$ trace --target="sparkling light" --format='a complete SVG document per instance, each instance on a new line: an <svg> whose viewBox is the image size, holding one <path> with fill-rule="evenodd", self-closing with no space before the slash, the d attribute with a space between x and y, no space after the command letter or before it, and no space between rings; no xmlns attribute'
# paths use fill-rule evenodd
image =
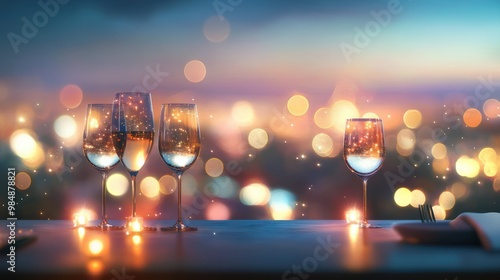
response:
<svg viewBox="0 0 500 280"><path fill-rule="evenodd" d="M412 207L417 208L418 208L419 205L423 205L424 204L426 200L426 196L425 195L421 190L416 189L411 192L411 201L410 203Z"/></svg>
<svg viewBox="0 0 500 280"><path fill-rule="evenodd" d="M253 183L244 187L240 191L240 199L243 204L248 205L264 205L269 202L271 197L271 193L268 187L262 184L258 183Z"/></svg>
<svg viewBox="0 0 500 280"><path fill-rule="evenodd" d="M305 96L298 94L300 95L295 95L290 98L287 103L287 108L289 112L293 115L298 116L304 115L307 111L309 107L309 102L306 97L303 97Z"/></svg>
<svg viewBox="0 0 500 280"><path fill-rule="evenodd" d="M359 210L355 209L351 209L347 211L346 212L346 220L348 224L359 224L359 223L361 219L361 214Z"/></svg>
<svg viewBox="0 0 500 280"><path fill-rule="evenodd" d="M398 206L403 207L405 207L409 205L412 201L412 195L411 191L407 188L403 187L400 187L394 194L394 200Z"/></svg>
<svg viewBox="0 0 500 280"><path fill-rule="evenodd" d="M230 211L228 207L224 204L220 202L213 202L215 203L210 203L207 208L205 215L208 220L228 220L230 217Z"/></svg>
<svg viewBox="0 0 500 280"><path fill-rule="evenodd" d="M106 186L107 190L111 195L116 196L120 196L124 195L127 191L129 187L129 179L125 176L119 173L114 173L107 178L107 182Z"/></svg>
<svg viewBox="0 0 500 280"><path fill-rule="evenodd" d="M449 210L453 208L455 204L455 200L456 201L454 196L451 192L447 191L445 191L441 193L439 197L439 205L445 210Z"/></svg>
<svg viewBox="0 0 500 280"><path fill-rule="evenodd" d="M232 118L240 125L246 126L251 124L254 120L254 112L252 104L246 101L238 101L233 105L232 110Z"/></svg>
<svg viewBox="0 0 500 280"><path fill-rule="evenodd" d="M479 126L482 120L482 116L480 111L474 108L470 108L466 110L463 115L463 119L466 125L473 128Z"/></svg>
<svg viewBox="0 0 500 280"><path fill-rule="evenodd" d="M103 242L101 240L97 239L92 239L94 240L90 241L88 245L89 251L92 255L97 255L101 254L104 248Z"/></svg>
<svg viewBox="0 0 500 280"><path fill-rule="evenodd" d="M419 127L422 121L422 115L420 111L412 109L413 110L408 110L404 113L403 120L406 126L411 129L414 129Z"/></svg>
<svg viewBox="0 0 500 280"><path fill-rule="evenodd" d="M193 83L197 83L202 81L205 78L206 74L206 68L202 61L196 60L192 60L187 63L184 68L184 74L187 80L188 80Z"/></svg>
<svg viewBox="0 0 500 280"><path fill-rule="evenodd" d="M216 158L210 158L205 164L205 170L208 176L209 175L211 177L217 177L221 175L224 170L224 165L222 161L220 159Z"/></svg>
<svg viewBox="0 0 500 280"><path fill-rule="evenodd" d="M312 147L315 152L320 156L322 157L326 157L330 155L332 153L333 149L333 141L330 136L327 135L327 134L321 133L315 136L312 141Z"/></svg>
<svg viewBox="0 0 500 280"><path fill-rule="evenodd" d="M140 186L141 193L147 197L151 198L156 196L159 194L160 186L159 182L154 177L148 176L141 181Z"/></svg>
<svg viewBox="0 0 500 280"><path fill-rule="evenodd" d="M71 84L64 86L61 90L59 94L59 98L62 105L69 109L72 109L78 107L81 103L83 99L83 93L80 87L76 85L72 84Z"/></svg>
<svg viewBox="0 0 500 280"><path fill-rule="evenodd" d="M222 42L227 39L230 33L230 25L228 21L224 18L220 18L219 16L210 16L206 21L203 27L204 36L210 41L216 43Z"/></svg>
<svg viewBox="0 0 500 280"><path fill-rule="evenodd" d="M250 145L251 146L256 149L261 149L265 147L268 143L269 138L267 133L264 129L258 128L256 128L251 131L250 132L248 136L248 141Z"/></svg>
<svg viewBox="0 0 500 280"><path fill-rule="evenodd" d="M54 129L57 135L61 137L62 138L70 138L74 136L77 130L77 126L76 122L73 117L67 115L63 115L59 117L58 117L54 123Z"/></svg>

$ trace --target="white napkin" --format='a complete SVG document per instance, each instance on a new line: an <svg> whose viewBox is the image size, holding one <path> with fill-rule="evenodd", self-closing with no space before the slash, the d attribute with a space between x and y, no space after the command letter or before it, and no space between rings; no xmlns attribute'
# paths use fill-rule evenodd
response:
<svg viewBox="0 0 500 280"><path fill-rule="evenodd" d="M454 228L473 228L477 234L483 246L486 250L493 251L500 251L500 213L493 212L487 213L474 213L466 212L461 214L455 219L450 222L450 226Z"/></svg>

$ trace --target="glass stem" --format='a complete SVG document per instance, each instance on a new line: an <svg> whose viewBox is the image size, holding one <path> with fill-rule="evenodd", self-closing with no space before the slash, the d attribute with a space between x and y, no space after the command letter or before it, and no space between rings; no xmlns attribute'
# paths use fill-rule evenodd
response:
<svg viewBox="0 0 500 280"><path fill-rule="evenodd" d="M364 224L368 224L367 213L367 184L368 178L363 178L363 218L362 223Z"/></svg>
<svg viewBox="0 0 500 280"><path fill-rule="evenodd" d="M179 223L183 223L181 202L181 186L182 182L181 178L182 176L182 172L177 172L178 184L178 217L177 222Z"/></svg>
<svg viewBox="0 0 500 280"><path fill-rule="evenodd" d="M101 171L102 179L102 206L101 221L100 225L104 227L107 223L106 206L106 187L107 171Z"/></svg>
<svg viewBox="0 0 500 280"><path fill-rule="evenodd" d="M132 197L132 217L136 217L136 196L137 198L136 189L136 177L138 172L130 172L131 177Z"/></svg>

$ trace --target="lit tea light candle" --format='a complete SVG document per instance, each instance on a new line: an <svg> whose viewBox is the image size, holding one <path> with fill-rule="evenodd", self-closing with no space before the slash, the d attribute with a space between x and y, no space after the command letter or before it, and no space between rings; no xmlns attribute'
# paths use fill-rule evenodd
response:
<svg viewBox="0 0 500 280"><path fill-rule="evenodd" d="M82 212L79 212L75 214L74 213L73 220L74 227L82 227L86 226L87 222L88 222L88 218L86 214Z"/></svg>
<svg viewBox="0 0 500 280"><path fill-rule="evenodd" d="M142 232L144 229L143 218L141 217L128 217L127 220L127 231L130 232Z"/></svg>
<svg viewBox="0 0 500 280"><path fill-rule="evenodd" d="M348 224L359 224L361 215L360 216L360 212L356 209L351 209L347 211L346 212L346 220Z"/></svg>

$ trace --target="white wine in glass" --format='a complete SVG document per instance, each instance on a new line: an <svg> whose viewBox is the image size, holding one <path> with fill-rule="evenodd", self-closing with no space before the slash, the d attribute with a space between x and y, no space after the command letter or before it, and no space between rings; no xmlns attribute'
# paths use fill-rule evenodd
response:
<svg viewBox="0 0 500 280"><path fill-rule="evenodd" d="M121 229L121 227L110 225L107 220L106 207L106 181L108 172L119 162L119 158L117 154L113 143L111 130L112 118L112 104L88 104L86 114L84 131L83 136L83 151L86 158L102 175L102 205L101 220L99 224L96 228L102 230Z"/></svg>
<svg viewBox="0 0 500 280"><path fill-rule="evenodd" d="M137 194L136 177L148 158L153 145L154 133L154 125L151 93L131 92L116 93L113 103L113 118L112 133L114 145L118 155L124 165L130 174L132 185L132 213L131 217L136 217L136 202Z"/></svg>
<svg viewBox="0 0 500 280"><path fill-rule="evenodd" d="M354 118L352 119L347 119L346 122L344 137L344 160L351 171L363 180L363 218L359 225L364 228L373 228L378 226L370 225L367 219L367 182L369 178L379 170L385 157L385 144L382 120L373 118Z"/></svg>
<svg viewBox="0 0 500 280"><path fill-rule="evenodd" d="M161 229L167 231L171 230L176 231L194 231L198 228L185 225L182 215L181 202L181 181L183 172L189 168L195 161L199 154L201 146L201 140L197 108L195 104L164 104L161 109L159 139L158 143L160 155L165 163L176 173L178 184L177 190L178 194L178 217L176 222L173 226Z"/></svg>

